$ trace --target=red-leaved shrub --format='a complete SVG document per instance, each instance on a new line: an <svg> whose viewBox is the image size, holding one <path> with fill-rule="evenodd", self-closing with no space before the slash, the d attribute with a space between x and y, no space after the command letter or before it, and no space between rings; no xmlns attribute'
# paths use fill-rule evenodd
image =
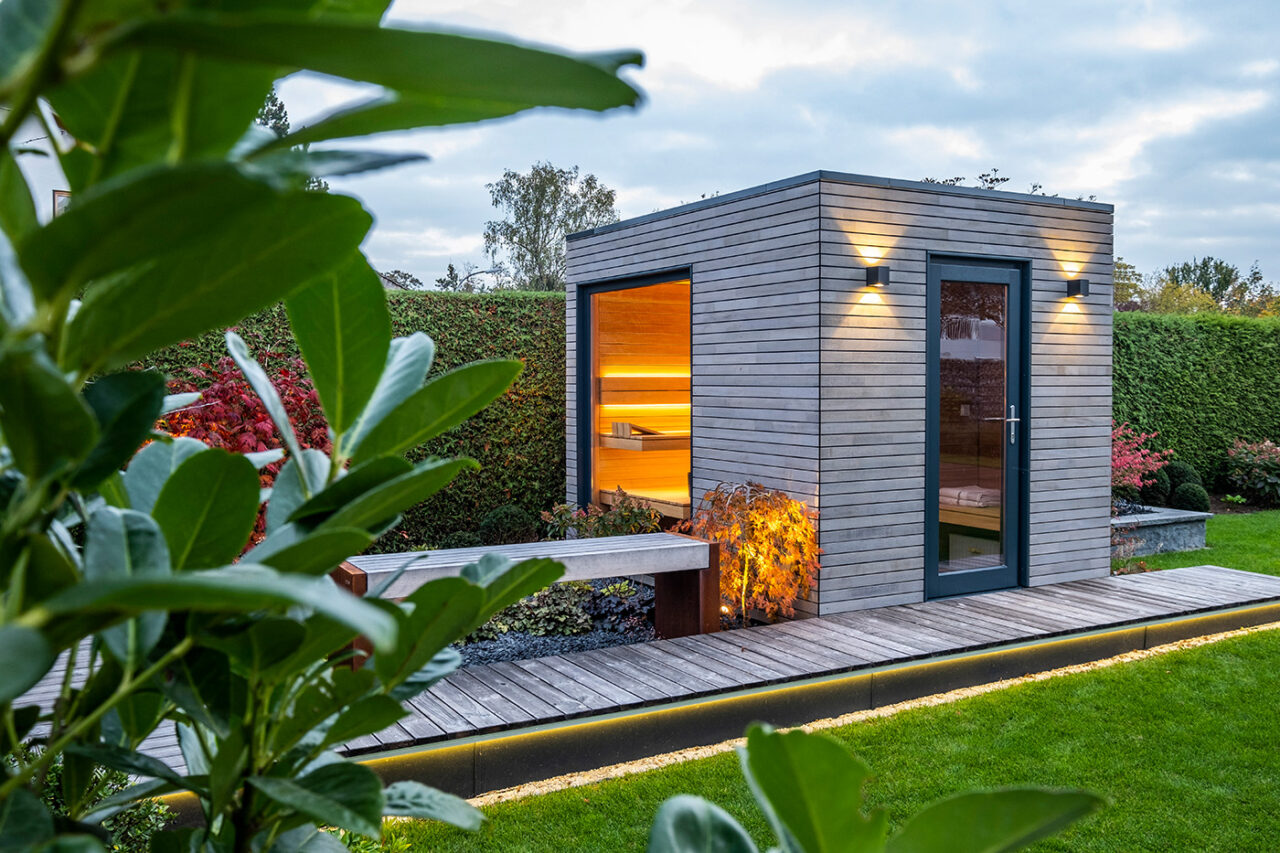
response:
<svg viewBox="0 0 1280 853"><path fill-rule="evenodd" d="M215 365L189 369L184 376L169 381L169 394L200 392L202 398L191 406L169 413L158 422L158 429L175 436L187 436L236 453L259 452L283 447L282 441L270 417L239 369L228 356ZM328 429L316 391L303 373L303 361L268 352L261 355L301 445L328 453L331 447ZM283 462L277 462L262 469L259 476L262 487L269 489ZM260 542L265 534L265 513L261 510L249 545Z"/></svg>
<svg viewBox="0 0 1280 853"><path fill-rule="evenodd" d="M1126 489L1139 490L1154 479L1154 474L1168 463L1172 450L1159 451L1143 446L1146 441L1154 437L1159 433L1139 433L1126 423L1117 425L1112 421L1112 489Z"/></svg>

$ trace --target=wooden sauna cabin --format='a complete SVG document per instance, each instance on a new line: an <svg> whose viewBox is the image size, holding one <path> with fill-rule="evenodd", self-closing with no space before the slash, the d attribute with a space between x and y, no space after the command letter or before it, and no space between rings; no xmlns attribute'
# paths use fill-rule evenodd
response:
<svg viewBox="0 0 1280 853"><path fill-rule="evenodd" d="M821 171L732 193L569 236L567 309L567 498L580 504L608 502L618 487L675 519L687 517L702 494L720 482L756 481L785 491L817 510L823 558L818 587L800 609L819 614L1106 575L1110 566L1110 477L1112 206L1100 203Z"/></svg>

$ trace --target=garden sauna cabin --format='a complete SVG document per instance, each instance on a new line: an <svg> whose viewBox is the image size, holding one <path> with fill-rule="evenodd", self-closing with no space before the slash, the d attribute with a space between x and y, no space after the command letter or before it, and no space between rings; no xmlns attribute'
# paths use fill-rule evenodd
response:
<svg viewBox="0 0 1280 853"><path fill-rule="evenodd" d="M755 481L783 490L818 510L822 565L818 586L799 609L820 615L994 589L1106 576L1110 566L1110 477L1112 206L1099 203L820 171L705 200L569 236L567 300L567 498L580 504L609 502L618 487L674 518L686 518L704 492L721 482Z"/></svg>

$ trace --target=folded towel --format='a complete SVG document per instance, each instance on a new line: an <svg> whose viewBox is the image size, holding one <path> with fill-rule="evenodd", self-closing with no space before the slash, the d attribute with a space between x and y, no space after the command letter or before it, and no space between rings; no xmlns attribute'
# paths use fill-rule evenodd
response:
<svg viewBox="0 0 1280 853"><path fill-rule="evenodd" d="M941 503L953 506L982 507L989 507L998 506L1001 501L1001 491L997 489L986 488L974 485L972 486L939 488L939 498Z"/></svg>

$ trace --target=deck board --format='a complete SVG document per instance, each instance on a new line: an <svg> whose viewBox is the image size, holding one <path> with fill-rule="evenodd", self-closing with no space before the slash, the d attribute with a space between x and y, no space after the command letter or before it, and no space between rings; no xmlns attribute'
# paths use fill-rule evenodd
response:
<svg viewBox="0 0 1280 853"><path fill-rule="evenodd" d="M460 737L522 731L532 726L656 706L819 677L1099 630L1280 602L1280 578L1215 567L1194 568L1085 580L874 609L726 632L610 648L539 659L474 666L457 671L406 704L407 716L378 733L346 743L343 750L352 755L447 742ZM161 730L144 742L143 751L181 770L183 762L172 732ZM47 708L56 696L66 658L23 698ZM82 653L72 680L82 683L85 671Z"/></svg>

